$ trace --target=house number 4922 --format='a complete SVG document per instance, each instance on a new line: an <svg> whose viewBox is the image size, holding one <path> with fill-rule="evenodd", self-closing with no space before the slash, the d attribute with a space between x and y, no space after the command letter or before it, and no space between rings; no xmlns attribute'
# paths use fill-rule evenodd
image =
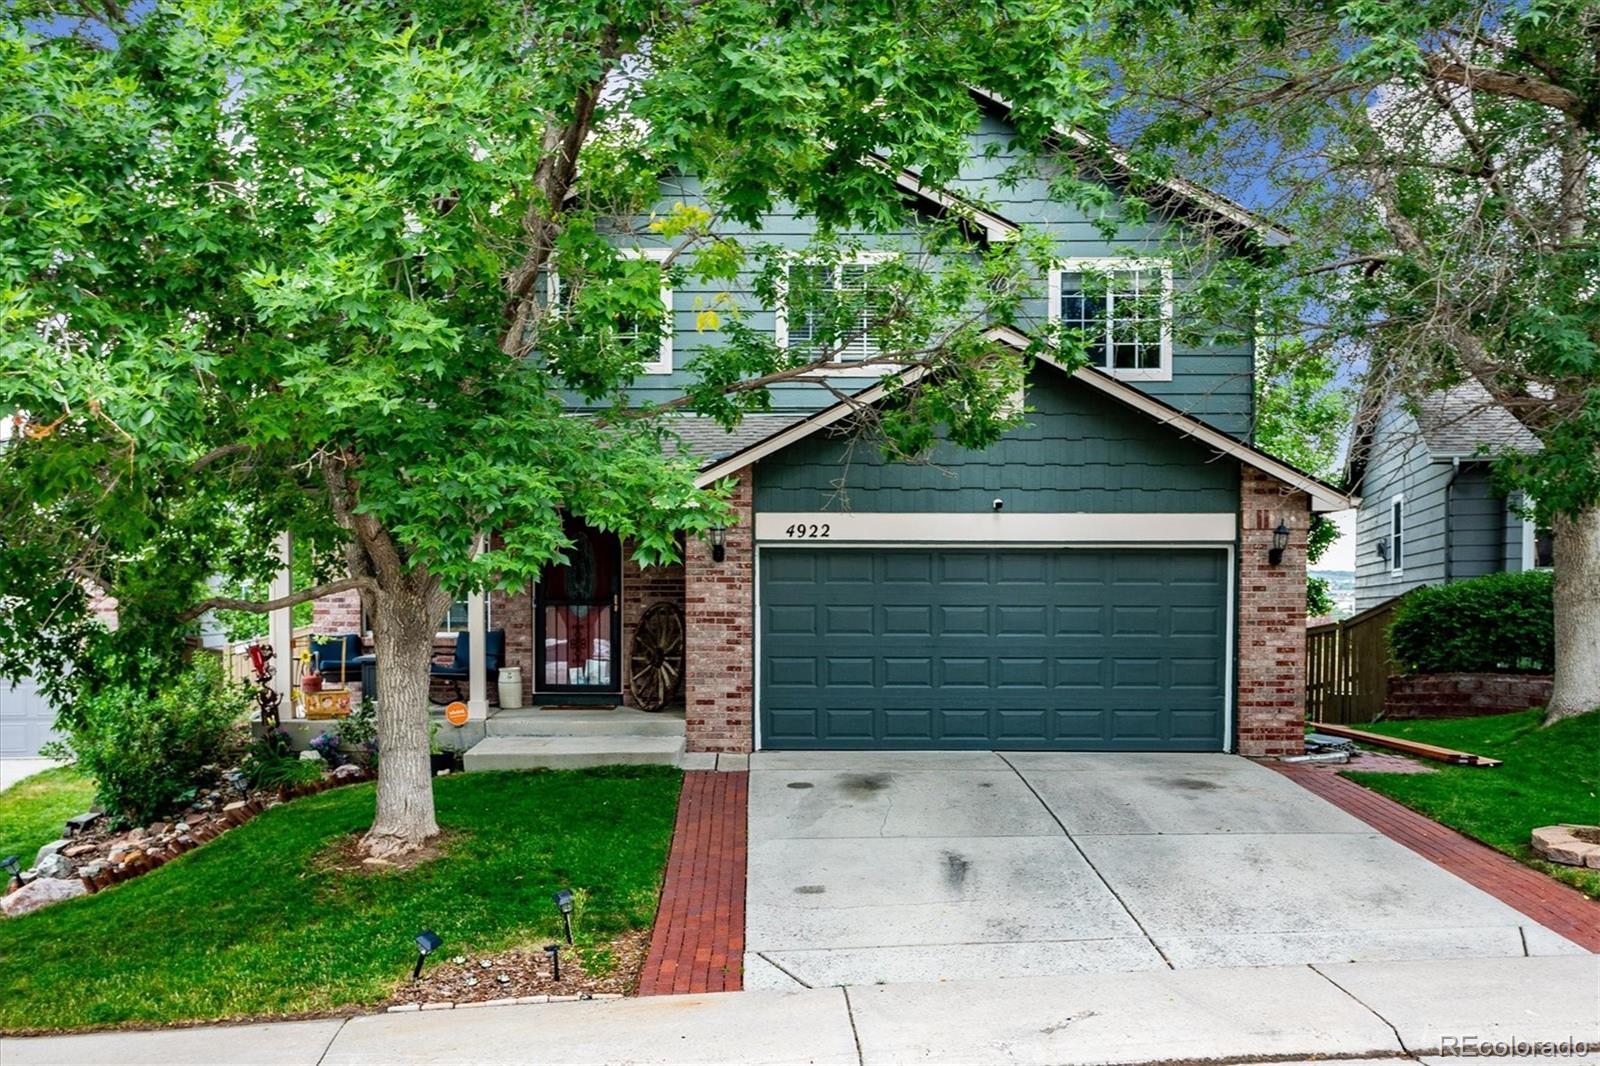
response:
<svg viewBox="0 0 1600 1066"><path fill-rule="evenodd" d="M827 538L831 536L829 524L811 524L799 523L788 526L786 530L786 537L797 539L803 538L812 539Z"/></svg>

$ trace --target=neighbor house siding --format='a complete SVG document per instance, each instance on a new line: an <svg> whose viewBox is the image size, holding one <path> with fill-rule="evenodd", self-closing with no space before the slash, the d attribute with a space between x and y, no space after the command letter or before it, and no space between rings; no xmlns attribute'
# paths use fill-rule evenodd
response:
<svg viewBox="0 0 1600 1066"><path fill-rule="evenodd" d="M1450 521L1451 564L1448 576L1453 580L1479 576L1505 570L1507 509L1505 497L1493 487L1487 467L1480 464L1464 464L1450 492Z"/></svg>
<svg viewBox="0 0 1600 1066"><path fill-rule="evenodd" d="M1444 579L1445 487L1453 470L1450 463L1432 461L1413 418L1395 405L1379 416L1371 446L1371 457L1362 483L1354 489L1362 497L1357 517L1356 558L1356 609L1361 611L1423 584L1438 583ZM1402 573L1392 573L1393 561L1380 559L1376 544L1390 534L1390 506L1396 493L1404 493L1404 553Z"/></svg>
<svg viewBox="0 0 1600 1066"><path fill-rule="evenodd" d="M1006 512L1129 513L1235 513L1240 505L1238 464L1069 378L1052 367L1035 369L1028 394L1028 425L1010 432L986 451L969 451L943 443L924 462L887 462L876 444L860 442L846 430L836 435L823 431L762 461L756 491L757 512L851 511L889 513L989 512L996 497L1004 501Z"/></svg>

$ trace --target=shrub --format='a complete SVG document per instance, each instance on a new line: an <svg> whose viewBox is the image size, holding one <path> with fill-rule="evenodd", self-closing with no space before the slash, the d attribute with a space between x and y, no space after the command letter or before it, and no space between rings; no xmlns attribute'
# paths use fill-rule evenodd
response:
<svg viewBox="0 0 1600 1066"><path fill-rule="evenodd" d="M61 723L68 732L56 751L71 758L96 781L98 800L115 824L143 824L188 801L238 745L238 729L251 704L247 688L226 681L219 659L204 654L179 673L165 680L153 693L133 683L113 682L80 697Z"/></svg>
<svg viewBox="0 0 1600 1066"><path fill-rule="evenodd" d="M1407 673L1450 672L1549 672L1554 664L1553 575L1548 570L1517 573L1499 573L1443 585L1423 587L1410 592L1398 607L1390 633L1390 648L1395 659Z"/></svg>

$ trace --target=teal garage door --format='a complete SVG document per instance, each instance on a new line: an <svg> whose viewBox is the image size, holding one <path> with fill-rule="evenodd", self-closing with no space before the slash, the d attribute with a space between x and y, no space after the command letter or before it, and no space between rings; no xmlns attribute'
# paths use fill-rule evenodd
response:
<svg viewBox="0 0 1600 1066"><path fill-rule="evenodd" d="M1228 556L1221 550L811 549L765 548L759 557L759 709L763 749L975 749L1217 751L1225 747Z"/></svg>

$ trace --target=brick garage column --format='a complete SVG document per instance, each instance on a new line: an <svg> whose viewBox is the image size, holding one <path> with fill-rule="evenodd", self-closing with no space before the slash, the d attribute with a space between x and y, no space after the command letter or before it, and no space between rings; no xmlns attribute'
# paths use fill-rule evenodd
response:
<svg viewBox="0 0 1600 1066"><path fill-rule="evenodd" d="M1238 605L1238 685L1236 713L1240 754L1255 756L1292 754L1304 751L1306 611L1306 550L1310 516L1310 497L1248 466L1242 467ZM1268 553L1280 522L1291 530L1290 543L1279 566L1269 566Z"/></svg>
<svg viewBox="0 0 1600 1066"><path fill-rule="evenodd" d="M753 469L748 467L733 476L738 484L731 502L737 514L726 533L726 559L715 563L710 544L704 539L689 537L685 552L684 581L684 610L687 648L685 677L686 737L688 751L748 752L753 749L754 663L754 618Z"/></svg>

